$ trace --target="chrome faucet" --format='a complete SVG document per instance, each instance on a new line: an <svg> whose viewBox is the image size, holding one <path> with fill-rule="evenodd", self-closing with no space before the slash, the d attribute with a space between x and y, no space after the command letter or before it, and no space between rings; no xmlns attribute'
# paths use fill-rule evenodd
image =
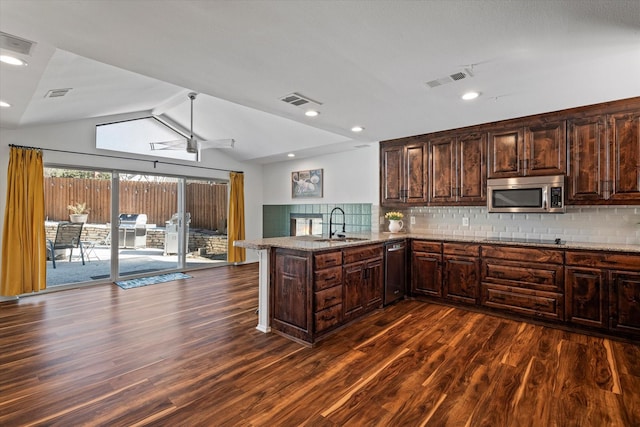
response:
<svg viewBox="0 0 640 427"><path fill-rule="evenodd" d="M334 208L333 208L330 214L329 235L330 240L335 234L338 237L344 237L346 232L346 220L345 213L342 208L336 207ZM342 229L342 235L338 234L338 233L333 231L333 215L336 210L340 211L341 212L343 216Z"/></svg>

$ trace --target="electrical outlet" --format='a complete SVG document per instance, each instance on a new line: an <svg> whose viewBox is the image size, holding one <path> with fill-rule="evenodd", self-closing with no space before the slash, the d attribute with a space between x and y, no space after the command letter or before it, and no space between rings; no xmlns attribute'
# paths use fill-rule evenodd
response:
<svg viewBox="0 0 640 427"><path fill-rule="evenodd" d="M467 227L469 226L469 218L467 217L463 217L462 220L462 226Z"/></svg>
<svg viewBox="0 0 640 427"><path fill-rule="evenodd" d="M380 225L384 225L385 223L385 218L384 216L380 216L379 219L379 223Z"/></svg>
<svg viewBox="0 0 640 427"><path fill-rule="evenodd" d="M410 223L411 225L415 225L416 221L415 220L415 216L410 216Z"/></svg>

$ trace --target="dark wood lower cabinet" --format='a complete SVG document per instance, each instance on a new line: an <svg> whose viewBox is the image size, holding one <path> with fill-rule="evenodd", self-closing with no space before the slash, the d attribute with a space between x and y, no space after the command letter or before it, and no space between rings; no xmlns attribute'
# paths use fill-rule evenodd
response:
<svg viewBox="0 0 640 427"><path fill-rule="evenodd" d="M543 320L549 323L640 341L640 254L634 253L488 244L431 241L414 239L411 243L411 295L452 304L483 307L494 312L511 313L520 317ZM384 284L383 246L379 243L315 252L275 248L271 256L271 328L299 341L312 344L333 330L377 308L382 307Z"/></svg>
<svg viewBox="0 0 640 427"><path fill-rule="evenodd" d="M280 332L297 340L312 344L327 333L372 310L382 306L384 273L383 268L383 245L377 244L320 252L312 252L275 248L272 253L271 292L271 326L274 331Z"/></svg>
<svg viewBox="0 0 640 427"><path fill-rule="evenodd" d="M610 288L610 299L609 303L610 311L610 328L614 331L640 336L640 272L620 271L611 271L609 276ZM640 262L640 257L636 257L636 261Z"/></svg>
<svg viewBox="0 0 640 427"><path fill-rule="evenodd" d="M531 317L560 321L564 321L564 254L562 250L557 250L527 247L513 247L497 245L482 246L482 289L481 304L487 307L503 310Z"/></svg>
<svg viewBox="0 0 640 427"><path fill-rule="evenodd" d="M343 270L343 315L345 321L357 317L382 305L384 275L383 270L383 247L378 245L360 248L344 249L345 263Z"/></svg>
<svg viewBox="0 0 640 427"><path fill-rule="evenodd" d="M421 241L413 240L411 246L411 294L416 295L442 297L442 243L438 242Z"/></svg>
<svg viewBox="0 0 640 427"><path fill-rule="evenodd" d="M365 272L364 263L355 263L343 267L343 315L345 319L357 317L363 313L365 309L364 292Z"/></svg>
<svg viewBox="0 0 640 427"><path fill-rule="evenodd" d="M608 313L607 300L606 275L604 271L600 269L585 268L581 267L568 266L565 273L566 305L566 320L572 323L602 329L608 329Z"/></svg>
<svg viewBox="0 0 640 427"><path fill-rule="evenodd" d="M478 258L470 257L450 256L444 255L444 274L443 287L444 289L443 296L448 299L458 302L469 304L476 304L478 295L479 275L479 262Z"/></svg>
<svg viewBox="0 0 640 427"><path fill-rule="evenodd" d="M476 304L478 300L480 280L480 249L479 245L462 243L445 243L443 245L443 296L447 299L457 302L467 304Z"/></svg>
<svg viewBox="0 0 640 427"><path fill-rule="evenodd" d="M272 277L271 307L272 319L271 325L273 329L279 330L298 339L306 340L312 335L312 326L311 311L312 303L311 299L312 293L310 285L311 257L307 254L302 252L277 249L272 260L274 266Z"/></svg>
<svg viewBox="0 0 640 427"><path fill-rule="evenodd" d="M583 325L598 329L604 332L611 332L627 338L640 338L640 255L626 253L567 250L566 257L567 321L575 325Z"/></svg>

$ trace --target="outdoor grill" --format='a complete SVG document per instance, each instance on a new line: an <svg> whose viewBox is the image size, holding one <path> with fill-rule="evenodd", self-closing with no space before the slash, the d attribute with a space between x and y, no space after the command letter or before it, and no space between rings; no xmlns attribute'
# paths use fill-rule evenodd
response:
<svg viewBox="0 0 640 427"><path fill-rule="evenodd" d="M124 248L146 248L146 234L147 214L119 214L119 247Z"/></svg>
<svg viewBox="0 0 640 427"><path fill-rule="evenodd" d="M178 254L178 238L179 214L177 213L171 217L171 219L165 222L165 234L164 251L164 255L173 254ZM186 240L188 241L189 228L190 220L190 214L188 211L186 214L186 222L185 231L187 238Z"/></svg>

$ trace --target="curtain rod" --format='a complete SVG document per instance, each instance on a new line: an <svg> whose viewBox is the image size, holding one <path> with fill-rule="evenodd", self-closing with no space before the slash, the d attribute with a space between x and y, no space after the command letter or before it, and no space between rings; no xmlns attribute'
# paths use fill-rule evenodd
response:
<svg viewBox="0 0 640 427"><path fill-rule="evenodd" d="M13 144L9 144L9 147L21 148L26 149L35 149L40 150L82 155L102 157L147 162L154 163L154 170L158 163L162 164L179 166L186 167L220 171L227 172L243 173L243 171L237 171L225 169L200 166L183 164L154 160L137 159L119 156L100 154L85 153L81 152L63 150L19 145Z"/></svg>

